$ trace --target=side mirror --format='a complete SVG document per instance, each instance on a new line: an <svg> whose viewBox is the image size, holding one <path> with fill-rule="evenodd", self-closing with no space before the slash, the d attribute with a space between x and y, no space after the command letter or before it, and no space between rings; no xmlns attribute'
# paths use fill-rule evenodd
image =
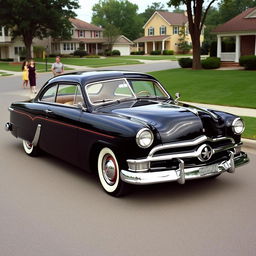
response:
<svg viewBox="0 0 256 256"><path fill-rule="evenodd" d="M178 92L176 93L175 94L175 99L174 100L175 104L177 104L179 99L181 96L179 92Z"/></svg>
<svg viewBox="0 0 256 256"><path fill-rule="evenodd" d="M86 112L87 110L87 108L83 106L85 105L81 102L78 102L77 105L82 111Z"/></svg>

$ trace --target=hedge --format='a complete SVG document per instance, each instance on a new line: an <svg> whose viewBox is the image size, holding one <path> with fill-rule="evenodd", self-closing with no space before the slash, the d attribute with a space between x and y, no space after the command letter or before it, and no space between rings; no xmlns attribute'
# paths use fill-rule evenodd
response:
<svg viewBox="0 0 256 256"><path fill-rule="evenodd" d="M156 51L152 51L151 50L150 55L161 55L161 51L159 50L154 50Z"/></svg>
<svg viewBox="0 0 256 256"><path fill-rule="evenodd" d="M180 58L178 61L180 66L183 68L192 68L192 64L193 60L190 58Z"/></svg>
<svg viewBox="0 0 256 256"><path fill-rule="evenodd" d="M174 55L174 51L172 50L164 50L163 53L163 55Z"/></svg>
<svg viewBox="0 0 256 256"><path fill-rule="evenodd" d="M249 55L245 56L241 56L239 60L239 64L242 66L244 66L246 70L256 70L256 56L254 55Z"/></svg>
<svg viewBox="0 0 256 256"><path fill-rule="evenodd" d="M205 69L216 69L220 67L221 60L219 59L221 58L213 57L209 57L207 58L200 63L202 63L202 67Z"/></svg>

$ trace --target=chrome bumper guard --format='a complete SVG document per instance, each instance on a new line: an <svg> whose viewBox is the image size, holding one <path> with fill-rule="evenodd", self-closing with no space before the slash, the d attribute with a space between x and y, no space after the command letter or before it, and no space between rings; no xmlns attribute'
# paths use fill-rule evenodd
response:
<svg viewBox="0 0 256 256"><path fill-rule="evenodd" d="M202 178L206 177L215 176L223 172L234 173L235 168L250 161L246 153L240 151L242 143L236 144L232 138L228 137L209 138L204 135L192 140L171 143L157 146L152 149L146 158L138 159L127 159L128 170L121 170L121 179L125 182L133 184L149 184L176 181L181 184L185 184L185 180ZM217 153L225 152L229 152L229 159L224 161L213 163L215 164L201 164L200 166L192 167L185 167L183 159L193 158L197 158L202 161L200 157L202 150L205 146L209 146L213 155ZM167 169L162 170L158 168L151 168L151 163L157 161L175 160L174 159L178 160L179 164L177 169L165 170ZM158 154L163 150L181 149L184 147L191 147L198 148L190 151L177 151L177 153ZM213 145L212 149L209 144Z"/></svg>
<svg viewBox="0 0 256 256"><path fill-rule="evenodd" d="M179 168L175 170L170 170L151 172L150 171L144 172L136 172L124 170L121 170L121 178L124 182L132 184L141 185L160 183L175 181L181 184L184 184L186 180L199 179L208 177L215 176L224 172L235 173L235 168L240 166L249 162L249 159L246 153L240 151L239 155L234 156L234 152L230 151L230 156L229 160L223 161L219 163L204 166L189 168L185 168L183 160L179 159Z"/></svg>

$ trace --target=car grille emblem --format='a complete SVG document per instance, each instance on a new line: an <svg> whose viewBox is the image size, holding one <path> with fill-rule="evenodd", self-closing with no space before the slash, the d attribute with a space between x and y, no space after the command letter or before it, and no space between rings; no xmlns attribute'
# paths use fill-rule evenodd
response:
<svg viewBox="0 0 256 256"><path fill-rule="evenodd" d="M201 145L198 149L198 158L201 162L205 162L209 160L213 154L213 150L209 145L205 144Z"/></svg>

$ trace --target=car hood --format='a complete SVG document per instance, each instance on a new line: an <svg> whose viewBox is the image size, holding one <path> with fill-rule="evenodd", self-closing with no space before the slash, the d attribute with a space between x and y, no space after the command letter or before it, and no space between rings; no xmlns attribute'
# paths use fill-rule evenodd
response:
<svg viewBox="0 0 256 256"><path fill-rule="evenodd" d="M158 132L160 136L163 143L186 139L186 140L195 138L203 134L207 136L216 136L222 133L222 129L219 128L224 126L220 125L221 119L215 114L207 110L200 109L187 105L178 105L167 103L160 103L156 104L150 104L139 106L135 106L126 108L112 109L111 112L128 118L132 118L138 121L145 123L154 129L155 128Z"/></svg>

